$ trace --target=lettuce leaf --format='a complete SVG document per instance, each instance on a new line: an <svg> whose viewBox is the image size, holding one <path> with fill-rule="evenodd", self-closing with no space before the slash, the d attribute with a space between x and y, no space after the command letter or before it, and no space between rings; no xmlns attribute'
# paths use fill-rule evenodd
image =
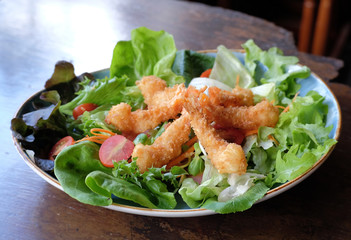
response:
<svg viewBox="0 0 351 240"><path fill-rule="evenodd" d="M87 175L85 182L88 187L95 193L105 197L112 198L112 194L117 197L127 200L133 201L143 206L150 208L157 208L157 206L151 201L152 197L151 193L145 190L134 184L122 179L114 177L110 175L100 171L93 171Z"/></svg>
<svg viewBox="0 0 351 240"><path fill-rule="evenodd" d="M45 92L43 92L34 98L33 102L40 103L41 107L35 110L29 101L26 107L31 109L32 111L27 112L18 117L11 120L11 129L21 144L24 149L33 150L35 154L33 156L46 159L52 146L61 138L67 135L66 126L66 118L60 113L59 108L61 104L60 98L56 90Z"/></svg>
<svg viewBox="0 0 351 240"><path fill-rule="evenodd" d="M195 176L203 172L205 167L204 162L204 160L200 157L201 151L200 146L199 148L199 143L195 143L194 146L195 151L194 156L188 167L188 171L190 175Z"/></svg>
<svg viewBox="0 0 351 240"><path fill-rule="evenodd" d="M97 144L88 141L84 141L74 145L67 147L59 153L55 160L54 173L66 193L72 197L83 203L94 205L103 206L110 205L113 199L109 196L98 194L92 191L85 183L86 176L94 171L98 170L111 175L112 173L112 169L104 167L101 163L98 156L99 148Z"/></svg>
<svg viewBox="0 0 351 240"><path fill-rule="evenodd" d="M250 88L256 85L255 81L246 68L241 62L232 52L223 46L221 45L217 48L218 50L213 68L210 75L210 78L220 81L229 86L234 88L236 84L236 76L240 76L239 82L239 86L243 88Z"/></svg>
<svg viewBox="0 0 351 240"><path fill-rule="evenodd" d="M260 199L266 194L269 189L262 181L259 181L253 186L243 194L234 198L231 200L224 202L219 202L215 197L207 199L206 201L203 205L204 208L215 211L215 212L223 214L239 212L246 210L252 207L253 204Z"/></svg>
<svg viewBox="0 0 351 240"><path fill-rule="evenodd" d="M298 58L294 56L284 56L282 51L275 47L271 48L266 51L264 51L257 46L252 39L251 39L242 45L246 52L245 59L245 65L250 73L255 79L259 85L269 83L274 83L277 89L275 99L275 104L289 104L291 100L290 100L298 91L302 87L296 81L297 77L302 79L310 76L310 69L305 66L297 66Z"/></svg>
<svg viewBox="0 0 351 240"><path fill-rule="evenodd" d="M73 109L77 106L84 103L93 103L99 105L111 105L109 106L115 105L123 101L130 104L133 109L140 108L143 104L143 98L140 91L136 86L132 87L127 87L126 85L129 78L125 76L120 77L116 77L109 79L98 79L93 85L88 82L84 82L84 87L81 91L77 92L77 96L70 102L60 107L60 112L61 112L67 115L72 115Z"/></svg>
<svg viewBox="0 0 351 240"><path fill-rule="evenodd" d="M99 145L88 141L84 141L66 148L56 157L55 162L54 172L65 192L74 198L81 202L93 205L104 206L112 204L113 198L117 197L134 202L142 206L151 208L174 209L177 204L174 194L175 190L179 187L177 177L187 173L177 167L172 168L170 172L166 172L166 168L152 168L148 171L144 173L140 173L135 160L130 163L124 160L116 163L114 168L108 168L103 166L99 159Z"/></svg>
<svg viewBox="0 0 351 240"><path fill-rule="evenodd" d="M328 106L323 103L324 98L315 91L310 91L305 97L297 97L295 101L291 104L288 112L282 114L276 127L274 132L274 136L279 143L279 151L277 154L275 175L276 175L275 181L282 183L291 180L300 175L311 167L321 157L336 143L336 139L330 139L328 136L333 127L332 125L326 127L325 124L328 111Z"/></svg>
<svg viewBox="0 0 351 240"><path fill-rule="evenodd" d="M193 78L199 77L202 73L208 69L212 68L214 64L215 58L214 56L208 55L203 53L199 53L195 51L187 50L179 50L181 51L177 51L175 59L173 64L172 67L173 72L177 74L178 75L183 76L185 80L185 85L188 86L190 82Z"/></svg>
<svg viewBox="0 0 351 240"><path fill-rule="evenodd" d="M127 86L133 86L136 80L140 80L144 76L155 75L166 81L169 86L184 82L184 78L175 74L171 69L173 63L176 55L177 50L174 41L173 36L164 31L153 31L143 26L132 31L130 41L121 41L117 43L114 49L113 55L110 67L110 77L120 77L126 74L129 78Z"/></svg>

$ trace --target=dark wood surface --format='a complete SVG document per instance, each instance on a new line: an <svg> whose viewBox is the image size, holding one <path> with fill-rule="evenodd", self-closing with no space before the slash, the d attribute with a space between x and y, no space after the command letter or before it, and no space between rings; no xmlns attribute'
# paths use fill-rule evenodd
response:
<svg viewBox="0 0 351 240"><path fill-rule="evenodd" d="M0 122L2 127L0 141L0 239L351 239L351 159L349 151L351 144L351 88L345 85L330 82L337 74L343 63L339 60L308 55L298 52L291 33L269 22L239 12L187 2L142 0L134 1L103 1L15 0L13 1L0 1ZM311 176L297 186L278 196L256 205L242 213L178 219L140 216L117 212L108 209L81 204L46 182L28 167L17 152L12 142L10 127L10 120L24 101L34 93L42 89L45 81L51 76L55 63L59 60L68 60L74 64L77 74L109 67L113 48L118 40L129 40L131 30L141 25L157 30L163 29L173 34L178 49L215 49L220 43L230 48L238 48L249 38L253 38L259 46L265 49L277 45L287 54L298 55L302 63L311 67L314 72L327 81L339 100L343 116L343 125L339 142L328 160Z"/></svg>

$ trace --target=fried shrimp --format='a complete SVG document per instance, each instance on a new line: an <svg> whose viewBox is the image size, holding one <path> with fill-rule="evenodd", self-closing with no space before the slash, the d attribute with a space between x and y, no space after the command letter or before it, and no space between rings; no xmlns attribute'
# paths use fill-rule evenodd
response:
<svg viewBox="0 0 351 240"><path fill-rule="evenodd" d="M135 83L141 91L142 94L144 98L144 102L148 105L155 105L156 100L155 102L154 96L159 93L165 90L167 86L166 82L163 80L155 76L145 76L140 80Z"/></svg>
<svg viewBox="0 0 351 240"><path fill-rule="evenodd" d="M111 108L105 120L108 124L112 124L120 131L129 133L131 132L137 134L156 127L161 123L170 119L175 119L182 110L183 106L185 90L184 84L179 84L169 88L166 87L166 83L162 79L152 76L145 77L140 81L138 81L138 86L141 90L145 100L144 100L148 105L148 109L144 110L140 109L132 112L130 106L125 103L121 103Z"/></svg>
<svg viewBox="0 0 351 240"><path fill-rule="evenodd" d="M229 143L220 137L213 127L210 124L200 111L198 107L197 98L188 98L185 103L184 107L189 113L191 121L191 126L202 145L205 149L212 163L219 173L233 173L242 174L246 173L247 163L244 152L241 146L235 143Z"/></svg>
<svg viewBox="0 0 351 240"><path fill-rule="evenodd" d="M183 114L182 116L170 124L162 134L160 137L158 137L152 145L144 145L139 143L135 147L132 154L132 158L137 158L137 164L141 172L145 172L152 167L161 167L167 164L171 160L181 154L181 146L189 140L190 128L190 120L188 114Z"/></svg>
<svg viewBox="0 0 351 240"><path fill-rule="evenodd" d="M170 102L168 106L151 108L146 110L139 109L132 112L131 106L125 103L121 103L117 105L112 107L105 119L106 123L114 125L117 129L124 133L133 133L138 134L150 129L153 129L161 123L170 119L174 119L181 112L183 105L183 99L177 98Z"/></svg>
<svg viewBox="0 0 351 240"><path fill-rule="evenodd" d="M162 107L167 106L172 99L176 97L182 97L186 90L184 84L179 84L172 87L166 87L166 82L163 80L155 76L148 76L141 79L141 80L136 82L136 84L141 91L144 98L144 102L148 105L149 108L158 107Z"/></svg>
<svg viewBox="0 0 351 240"><path fill-rule="evenodd" d="M237 85L232 91L232 92L220 89L216 87L212 87L208 88L208 95L210 100L213 105L218 105L226 107L231 106L252 106L254 103L253 94L251 90L242 88Z"/></svg>
<svg viewBox="0 0 351 240"><path fill-rule="evenodd" d="M266 100L264 100L257 104L253 106L232 106L226 107L218 105L213 105L208 97L201 94L200 97L200 104L202 108L204 114L211 122L213 121L220 125L224 127L233 127L241 129L248 130L256 129L262 126L274 127L278 121L279 117L279 110Z"/></svg>

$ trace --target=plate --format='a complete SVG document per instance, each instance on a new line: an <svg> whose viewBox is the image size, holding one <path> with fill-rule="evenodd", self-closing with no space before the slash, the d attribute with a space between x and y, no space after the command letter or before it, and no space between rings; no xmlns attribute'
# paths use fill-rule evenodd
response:
<svg viewBox="0 0 351 240"><path fill-rule="evenodd" d="M329 109L327 117L327 126L332 124L333 128L329 136L331 138L338 139L340 134L341 126L341 112L339 104L336 98L332 92L320 77L313 73L306 79L299 79L297 80L301 85L300 95L305 95L308 91L313 90L318 92L325 97L324 103L328 105ZM151 209L138 206L128 201L118 199L117 202L105 207L116 211L139 215L161 217L191 217L211 215L216 213L213 211L201 208L195 209L190 209L186 204L181 201L174 210L157 209ZM324 155L307 171L298 177L267 192L265 196L256 203L264 201L280 194L301 182L309 176L322 165L334 149L335 145ZM27 153L22 147L13 134L13 141L19 153L30 168L47 182L57 188L63 191L63 190L59 182L53 177L39 168L35 163L34 158ZM20 107L15 116L20 118L24 114L32 110L32 102L38 100L42 90L31 97ZM105 76L109 76L109 68L91 73L97 78L105 78ZM244 53L236 50L234 53L243 63L244 59ZM215 51L210 50L208 51L201 51L210 55L215 54ZM296 67L300 67L298 64Z"/></svg>

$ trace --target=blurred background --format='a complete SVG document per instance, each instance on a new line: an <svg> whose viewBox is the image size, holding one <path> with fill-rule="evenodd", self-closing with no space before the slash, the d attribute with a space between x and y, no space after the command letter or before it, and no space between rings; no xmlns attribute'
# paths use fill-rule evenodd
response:
<svg viewBox="0 0 351 240"><path fill-rule="evenodd" d="M292 32L299 51L319 55L336 58L340 59L344 61L344 66L340 71L339 77L333 81L342 82L351 85L351 39L350 35L351 31L351 0L272 0L268 1L256 0L187 0L189 1L200 2L209 5L231 9L264 19L284 28Z"/></svg>

